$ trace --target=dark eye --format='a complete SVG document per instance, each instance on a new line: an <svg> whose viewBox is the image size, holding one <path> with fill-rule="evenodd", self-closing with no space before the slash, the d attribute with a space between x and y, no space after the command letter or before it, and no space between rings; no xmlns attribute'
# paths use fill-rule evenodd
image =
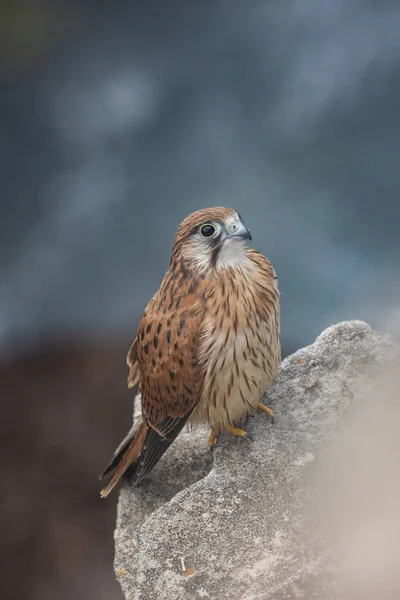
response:
<svg viewBox="0 0 400 600"><path fill-rule="evenodd" d="M210 224L206 224L202 226L201 225L200 232L203 237L209 238L213 237L216 232L216 228L212 225Z"/></svg>

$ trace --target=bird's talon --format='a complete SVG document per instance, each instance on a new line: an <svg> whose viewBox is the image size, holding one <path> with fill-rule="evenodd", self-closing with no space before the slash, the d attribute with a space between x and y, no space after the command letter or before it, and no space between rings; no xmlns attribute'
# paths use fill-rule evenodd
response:
<svg viewBox="0 0 400 600"><path fill-rule="evenodd" d="M209 435L208 445L210 450L213 451L218 435L216 431L212 430L210 436Z"/></svg>
<svg viewBox="0 0 400 600"><path fill-rule="evenodd" d="M250 439L246 431L242 429L238 428L231 426L233 427L227 427L226 430L227 431L238 437L241 437Z"/></svg>
<svg viewBox="0 0 400 600"><path fill-rule="evenodd" d="M267 414L267 415L270 419L272 424L274 424L275 420L273 411L269 408L260 402L259 404L258 402L257 408L258 412L263 412Z"/></svg>

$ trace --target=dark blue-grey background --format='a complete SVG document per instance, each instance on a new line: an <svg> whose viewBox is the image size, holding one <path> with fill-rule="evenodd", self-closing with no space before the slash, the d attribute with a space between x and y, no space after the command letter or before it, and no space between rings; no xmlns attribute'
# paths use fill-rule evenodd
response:
<svg viewBox="0 0 400 600"><path fill-rule="evenodd" d="M254 245L271 259L279 276L282 295L282 338L285 353L312 341L325 326L343 319L360 318L392 334L400 324L400 2L393 0L141 0L16 0L0 4L0 337L2 422L6 427L0 467L8 491L2 513L7 516L10 542L0 563L17 566L10 572L7 597L113 600L121 596L112 575L113 500L99 505L97 475L130 422L131 398L125 387L125 354L143 308L157 288L166 269L177 224L192 210L213 205L237 207L253 232Z"/></svg>
<svg viewBox="0 0 400 600"><path fill-rule="evenodd" d="M282 293L282 331L284 343L290 348L312 341L322 328L336 320L359 317L382 327L375 310L394 304L400 259L400 164L400 4L393 2L299 0L291 2L198 1L160 2L43 3L48 15L42 35L50 40L35 61L16 65L14 76L3 77L1 100L0 344L3 351L26 345L48 334L133 333L137 318L166 270L175 227L191 210L212 205L230 205L239 209L252 229L254 245L272 259L280 278Z"/></svg>

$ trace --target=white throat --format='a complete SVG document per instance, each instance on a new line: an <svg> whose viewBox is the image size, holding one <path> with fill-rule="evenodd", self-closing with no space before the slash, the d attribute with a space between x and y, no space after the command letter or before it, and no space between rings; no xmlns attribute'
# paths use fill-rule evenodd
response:
<svg viewBox="0 0 400 600"><path fill-rule="evenodd" d="M246 267L249 263L249 258L245 250L245 244L236 240L232 239L224 242L220 251L217 262L216 267L218 270L230 267Z"/></svg>
<svg viewBox="0 0 400 600"><path fill-rule="evenodd" d="M225 268L244 268L251 265L251 261L246 251L244 242L232 239L224 242L220 250L215 267L218 271ZM188 260L197 268L200 273L207 273L212 267L210 260L211 257L209 249L205 249L202 245L195 243L184 249L183 254L184 258Z"/></svg>

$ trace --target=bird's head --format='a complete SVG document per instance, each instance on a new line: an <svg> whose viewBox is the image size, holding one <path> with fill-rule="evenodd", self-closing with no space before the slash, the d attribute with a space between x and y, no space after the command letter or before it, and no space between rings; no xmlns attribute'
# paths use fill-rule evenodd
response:
<svg viewBox="0 0 400 600"><path fill-rule="evenodd" d="M191 214L182 222L177 231L172 256L172 262L176 259L183 258L185 266L202 272L229 267L236 267L243 266L248 259L244 250L244 245L252 239L250 232L243 223L240 216L234 209L223 207L215 207L197 211Z"/></svg>

